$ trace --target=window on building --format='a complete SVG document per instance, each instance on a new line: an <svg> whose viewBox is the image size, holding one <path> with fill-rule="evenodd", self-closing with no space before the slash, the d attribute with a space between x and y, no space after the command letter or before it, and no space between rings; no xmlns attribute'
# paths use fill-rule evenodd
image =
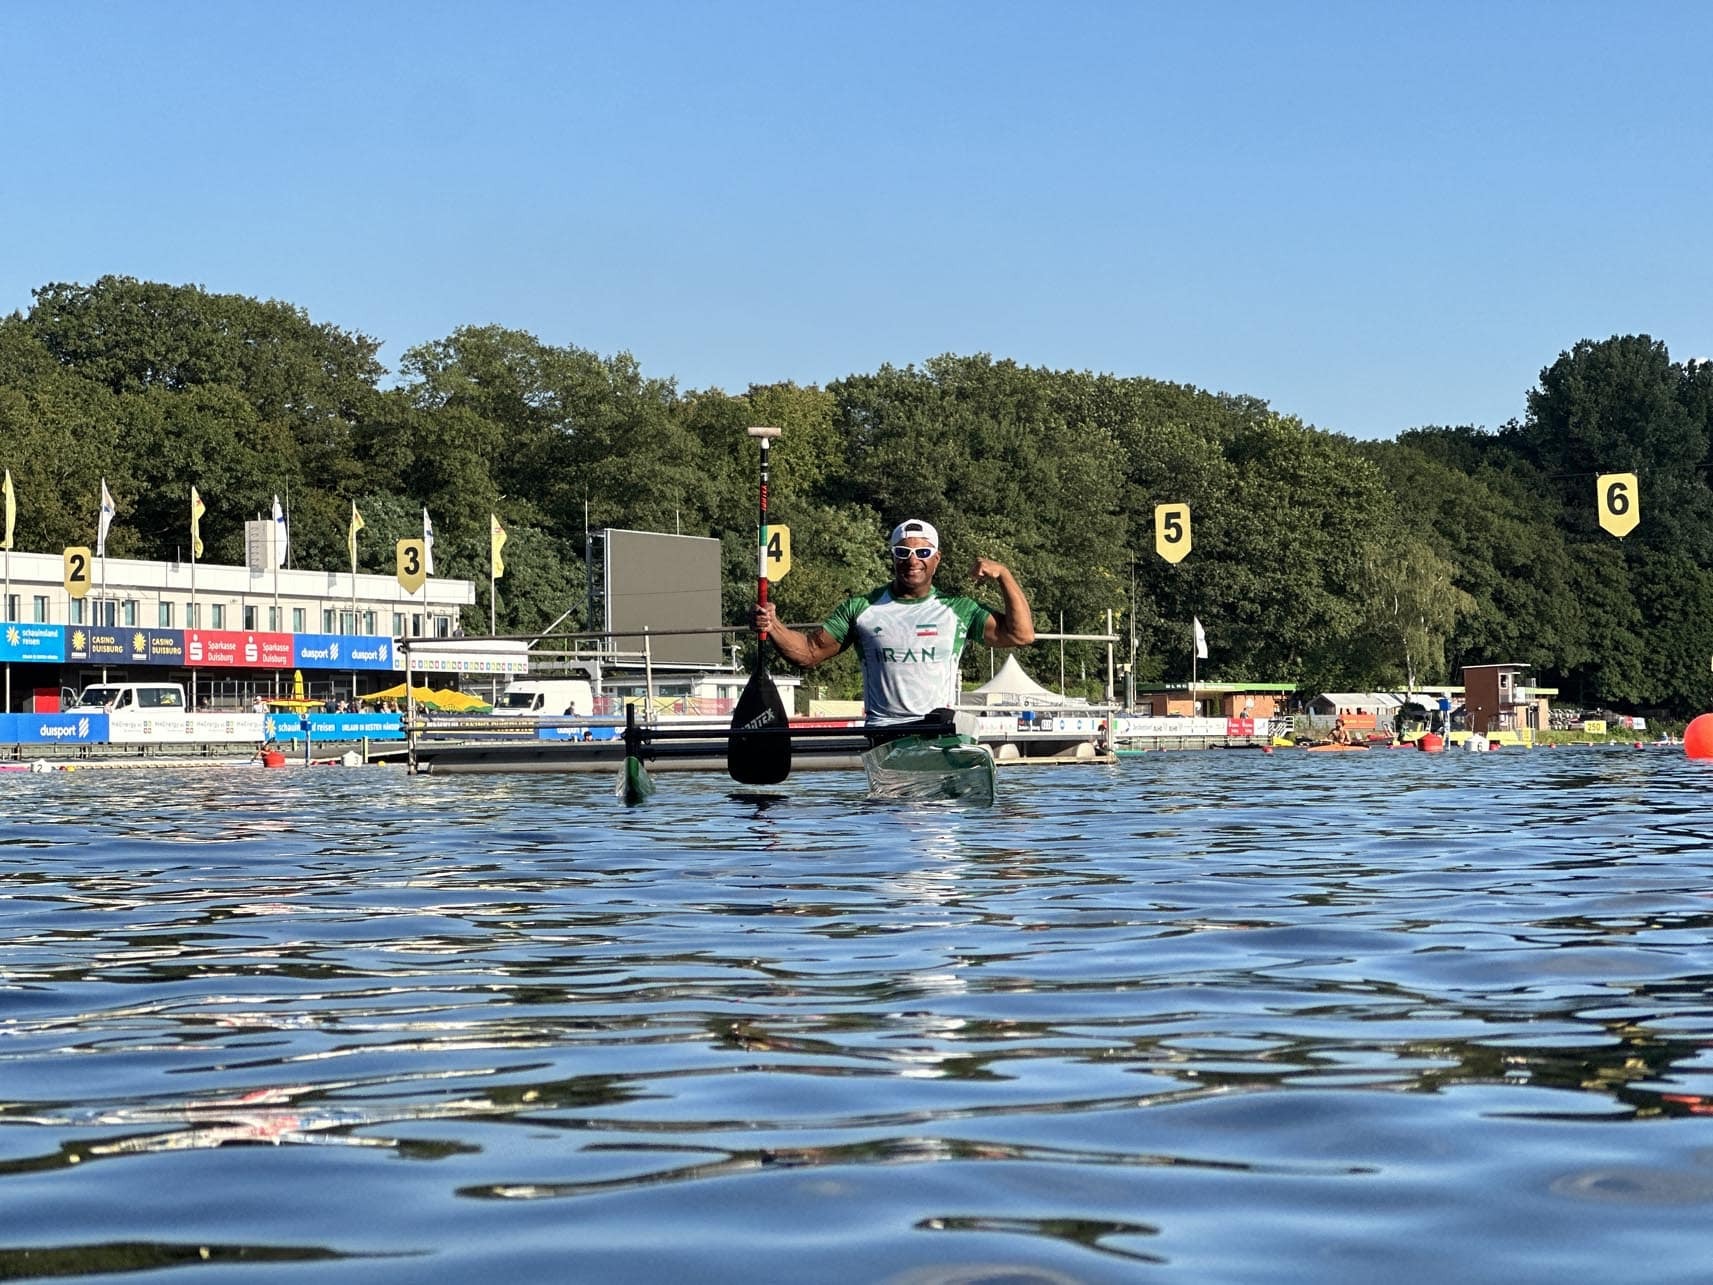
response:
<svg viewBox="0 0 1713 1285"><path fill-rule="evenodd" d="M376 613L372 610L363 612L364 624L363 632L366 636L373 636L376 632L377 620Z"/></svg>
<svg viewBox="0 0 1713 1285"><path fill-rule="evenodd" d="M301 607L293 607L292 612L292 632L297 633L306 633L306 609Z"/></svg>
<svg viewBox="0 0 1713 1285"><path fill-rule="evenodd" d="M215 630L225 629L225 604L215 603L210 606L210 627Z"/></svg>
<svg viewBox="0 0 1713 1285"><path fill-rule="evenodd" d="M281 632L283 609L274 605L268 609L268 631L273 632Z"/></svg>
<svg viewBox="0 0 1713 1285"><path fill-rule="evenodd" d="M5 607L5 618L8 622L17 620L20 603L20 595L9 595L6 600Z"/></svg>
<svg viewBox="0 0 1713 1285"><path fill-rule="evenodd" d="M242 609L243 629L250 631L258 629L260 617L259 608L253 605L245 605Z"/></svg>
<svg viewBox="0 0 1713 1285"><path fill-rule="evenodd" d="M166 600L161 600L158 605L158 625L162 628L172 628L174 621L174 604Z"/></svg>
<svg viewBox="0 0 1713 1285"><path fill-rule="evenodd" d="M48 598L44 595L36 595L33 600L34 604L33 620L37 623L46 623L48 618Z"/></svg>
<svg viewBox="0 0 1713 1285"><path fill-rule="evenodd" d="M392 633L395 638L404 636L405 622L405 617L403 613L394 612L393 615Z"/></svg>
<svg viewBox="0 0 1713 1285"><path fill-rule="evenodd" d="M356 634L356 613L352 611L342 611L340 615L340 632L349 635Z"/></svg>
<svg viewBox="0 0 1713 1285"><path fill-rule="evenodd" d="M139 603L135 600L127 600L121 605L123 624L128 627L136 627L139 622Z"/></svg>
<svg viewBox="0 0 1713 1285"><path fill-rule="evenodd" d="M82 599L70 599L68 605L68 622L75 625L85 623L86 615L86 602Z"/></svg>
<svg viewBox="0 0 1713 1285"><path fill-rule="evenodd" d="M184 628L189 629L202 629L202 604L195 602L187 602L184 607Z"/></svg>
<svg viewBox="0 0 1713 1285"><path fill-rule="evenodd" d="M451 633L451 618L444 616L438 616L433 619L435 637L449 637Z"/></svg>
<svg viewBox="0 0 1713 1285"><path fill-rule="evenodd" d="M416 637L422 636L423 632L423 616L419 613L413 613L411 616L411 636Z"/></svg>
<svg viewBox="0 0 1713 1285"><path fill-rule="evenodd" d="M336 614L333 608L324 608L322 612L322 632L330 634L336 632Z"/></svg>

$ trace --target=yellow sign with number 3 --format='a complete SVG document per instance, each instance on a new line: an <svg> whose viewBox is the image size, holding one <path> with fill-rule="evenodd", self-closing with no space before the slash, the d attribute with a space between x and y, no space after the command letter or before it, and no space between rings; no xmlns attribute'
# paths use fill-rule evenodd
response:
<svg viewBox="0 0 1713 1285"><path fill-rule="evenodd" d="M397 580L407 593L413 593L422 587L426 579L425 562L425 542L419 538L399 540L396 545L397 559Z"/></svg>

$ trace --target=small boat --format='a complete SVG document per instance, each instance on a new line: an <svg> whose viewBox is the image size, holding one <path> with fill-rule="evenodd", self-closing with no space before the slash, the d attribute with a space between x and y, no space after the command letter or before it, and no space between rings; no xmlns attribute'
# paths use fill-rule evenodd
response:
<svg viewBox="0 0 1713 1285"><path fill-rule="evenodd" d="M992 751L971 737L953 734L934 737L910 736L879 743L861 755L872 798L898 800L959 799L980 803L992 803L995 794L996 764Z"/></svg>
<svg viewBox="0 0 1713 1285"><path fill-rule="evenodd" d="M996 761L993 752L970 735L960 733L951 710L939 710L915 722L880 726L794 724L742 731L744 742L785 738L829 765L866 768L872 798L898 800L958 799L991 804L995 791ZM725 728L693 728L638 725L633 707L628 709L623 738L624 755L614 794L628 805L640 804L656 792L648 766L707 770L740 735Z"/></svg>
<svg viewBox="0 0 1713 1285"><path fill-rule="evenodd" d="M1370 747L1366 744L1320 743L1299 746L1307 752L1367 752Z"/></svg>

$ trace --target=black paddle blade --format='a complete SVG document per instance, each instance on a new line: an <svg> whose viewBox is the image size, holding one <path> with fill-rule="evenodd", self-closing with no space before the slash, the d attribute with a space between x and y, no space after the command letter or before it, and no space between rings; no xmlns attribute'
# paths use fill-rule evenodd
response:
<svg viewBox="0 0 1713 1285"><path fill-rule="evenodd" d="M727 752L728 773L738 783L755 785L780 783L785 780L791 769L791 741L787 731L788 717L779 693L769 673L758 664L734 709Z"/></svg>

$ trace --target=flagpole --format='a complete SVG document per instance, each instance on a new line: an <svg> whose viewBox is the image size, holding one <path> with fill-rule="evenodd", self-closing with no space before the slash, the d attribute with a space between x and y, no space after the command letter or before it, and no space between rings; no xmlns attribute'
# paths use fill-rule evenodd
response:
<svg viewBox="0 0 1713 1285"><path fill-rule="evenodd" d="M1196 694L1198 679L1199 644L1192 629L1192 676L1190 692L1192 707L1192 717L1199 717L1199 704Z"/></svg>

